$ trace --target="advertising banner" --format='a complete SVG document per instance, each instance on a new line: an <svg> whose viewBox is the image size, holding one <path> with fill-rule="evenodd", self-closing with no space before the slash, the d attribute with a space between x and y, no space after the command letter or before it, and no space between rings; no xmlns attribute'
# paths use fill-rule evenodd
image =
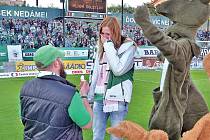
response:
<svg viewBox="0 0 210 140"><path fill-rule="evenodd" d="M134 67L135 65L135 70L140 69L160 69L162 67L162 63L155 58L150 58L144 57L146 58L135 59L135 63Z"/></svg>
<svg viewBox="0 0 210 140"><path fill-rule="evenodd" d="M22 60L22 50L21 45L7 45L8 57L9 62L23 61Z"/></svg>
<svg viewBox="0 0 210 140"><path fill-rule="evenodd" d="M90 70L86 70L83 69L79 70L66 70L64 71L68 74L75 74L73 75L78 74L90 74Z"/></svg>
<svg viewBox="0 0 210 140"><path fill-rule="evenodd" d="M86 60L88 59L88 55L89 49L87 48L61 48L64 50L65 54L64 60Z"/></svg>
<svg viewBox="0 0 210 140"><path fill-rule="evenodd" d="M86 61L82 60L68 60L64 61L64 68L68 70L79 70L84 69L82 70L86 69Z"/></svg>
<svg viewBox="0 0 210 140"><path fill-rule="evenodd" d="M156 59L158 52L159 54L159 51L156 47L152 46L145 46L147 47L140 46L142 47L138 47L135 55L136 58L147 57L155 57Z"/></svg>
<svg viewBox="0 0 210 140"><path fill-rule="evenodd" d="M93 66L93 61L91 60L65 60L63 61L64 67L64 69L68 71L76 71L74 72L77 73L81 73L81 71L83 71L82 73L87 70L87 72L91 70ZM36 71L37 69L35 65L35 62L33 61L17 61L16 64L16 72L23 72ZM71 73L73 72L69 72Z"/></svg>
<svg viewBox="0 0 210 140"><path fill-rule="evenodd" d="M36 71L36 67L34 61L20 61L16 62L16 72L21 72L32 71Z"/></svg>
<svg viewBox="0 0 210 140"><path fill-rule="evenodd" d="M12 72L4 73L0 73L0 78L9 78L24 77L33 77L38 76L36 75L40 72L36 71L29 71L25 72ZM65 70L67 74L71 75L72 74L90 74L90 70Z"/></svg>
<svg viewBox="0 0 210 140"><path fill-rule="evenodd" d="M34 71L36 72L12 72L4 73L0 73L0 78L10 78L23 77L27 77L36 76L38 73L38 71Z"/></svg>
<svg viewBox="0 0 210 140"><path fill-rule="evenodd" d="M10 78L10 73L0 73L0 78Z"/></svg>
<svg viewBox="0 0 210 140"><path fill-rule="evenodd" d="M161 16L150 16L150 21L155 25L158 27L167 27L171 25L172 25L172 21L170 21L167 17ZM133 14L125 13L124 12L123 19L123 21L124 25L128 25L135 26L137 25L134 19L134 18ZM110 16L114 16L118 18L119 22L120 21L122 20L121 17L122 15L119 13L111 13L107 14Z"/></svg>
<svg viewBox="0 0 210 140"><path fill-rule="evenodd" d="M12 6L0 6L0 19L5 18L15 18L13 19L20 18L28 18L32 19L34 18L45 19L47 20L56 18L62 16L62 9L52 8L45 8L29 7Z"/></svg>
<svg viewBox="0 0 210 140"><path fill-rule="evenodd" d="M37 49L27 49L22 51L23 60L26 61L33 61L33 57Z"/></svg>
<svg viewBox="0 0 210 140"><path fill-rule="evenodd" d="M0 62L7 62L8 61L7 48L8 47L2 46L0 44Z"/></svg>
<svg viewBox="0 0 210 140"><path fill-rule="evenodd" d="M172 23L167 17L161 16L150 16L150 21L155 25L158 27L166 27L172 24ZM123 19L125 24L131 25L135 25L136 23L132 14L125 14L124 19Z"/></svg>
<svg viewBox="0 0 210 140"><path fill-rule="evenodd" d="M59 48L65 52L65 56L64 56L63 60L86 60L88 59L89 49L87 48ZM37 49L26 49L22 51L23 60L26 61L33 61L33 57Z"/></svg>

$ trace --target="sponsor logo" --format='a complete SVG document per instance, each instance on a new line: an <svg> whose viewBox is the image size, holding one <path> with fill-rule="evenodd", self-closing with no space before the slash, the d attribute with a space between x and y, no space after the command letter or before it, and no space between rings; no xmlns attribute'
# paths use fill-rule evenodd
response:
<svg viewBox="0 0 210 140"><path fill-rule="evenodd" d="M156 56L157 55L159 51L157 50L144 50L144 55L155 55Z"/></svg>
<svg viewBox="0 0 210 140"><path fill-rule="evenodd" d="M23 57L33 57L35 53L33 52L25 52L24 54L23 52Z"/></svg>
<svg viewBox="0 0 210 140"><path fill-rule="evenodd" d="M11 77L16 77L20 75L17 73L11 73L11 75L10 73Z"/></svg>
<svg viewBox="0 0 210 140"><path fill-rule="evenodd" d="M37 69L33 61L18 61L20 62L16 62L16 71L18 72L31 71L35 71Z"/></svg>
<svg viewBox="0 0 210 140"><path fill-rule="evenodd" d="M70 61L64 61L64 68L68 70L75 70L86 69L86 62L83 60L74 60Z"/></svg>

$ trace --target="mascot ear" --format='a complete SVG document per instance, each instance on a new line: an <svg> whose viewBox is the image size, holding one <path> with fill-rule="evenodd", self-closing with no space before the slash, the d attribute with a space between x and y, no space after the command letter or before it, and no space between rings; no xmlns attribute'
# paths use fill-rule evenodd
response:
<svg viewBox="0 0 210 140"><path fill-rule="evenodd" d="M202 3L208 5L210 2L210 0L200 0Z"/></svg>

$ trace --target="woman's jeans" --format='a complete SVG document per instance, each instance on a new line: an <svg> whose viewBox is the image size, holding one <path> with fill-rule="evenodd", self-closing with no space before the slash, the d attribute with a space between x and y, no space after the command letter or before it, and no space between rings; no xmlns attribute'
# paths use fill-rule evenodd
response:
<svg viewBox="0 0 210 140"><path fill-rule="evenodd" d="M105 113L103 111L103 101L94 101L93 110L94 115L93 116L93 140L104 140L104 139L106 128L107 121L110 116L111 125L112 127L117 125L122 121L124 120L126 115L127 115L128 109L128 103L126 102L119 102L118 109L119 107L118 111L113 112L109 112ZM120 138L114 137L112 134L110 140L121 140Z"/></svg>

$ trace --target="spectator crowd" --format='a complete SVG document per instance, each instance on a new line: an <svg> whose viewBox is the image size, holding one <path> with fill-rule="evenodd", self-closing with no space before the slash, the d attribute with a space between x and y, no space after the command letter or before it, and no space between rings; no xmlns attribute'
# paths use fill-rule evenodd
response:
<svg viewBox="0 0 210 140"><path fill-rule="evenodd" d="M46 21L48 20L34 19L6 19L4 18L0 20L0 45L12 45L21 44L22 49L27 49L32 48L37 49L42 46L50 43L57 47L64 47L64 41L65 43L65 47L88 47L88 48L96 46L98 30L100 22L99 20L87 20L69 19L65 19L65 26L64 32L65 30L65 35L63 36L63 19L57 19ZM123 27L123 34L132 38L139 46L144 45L152 45L144 36L141 29L137 26L132 25L128 25L124 24ZM210 32L203 30L199 29L197 33L196 39L198 40L205 41L210 39Z"/></svg>

